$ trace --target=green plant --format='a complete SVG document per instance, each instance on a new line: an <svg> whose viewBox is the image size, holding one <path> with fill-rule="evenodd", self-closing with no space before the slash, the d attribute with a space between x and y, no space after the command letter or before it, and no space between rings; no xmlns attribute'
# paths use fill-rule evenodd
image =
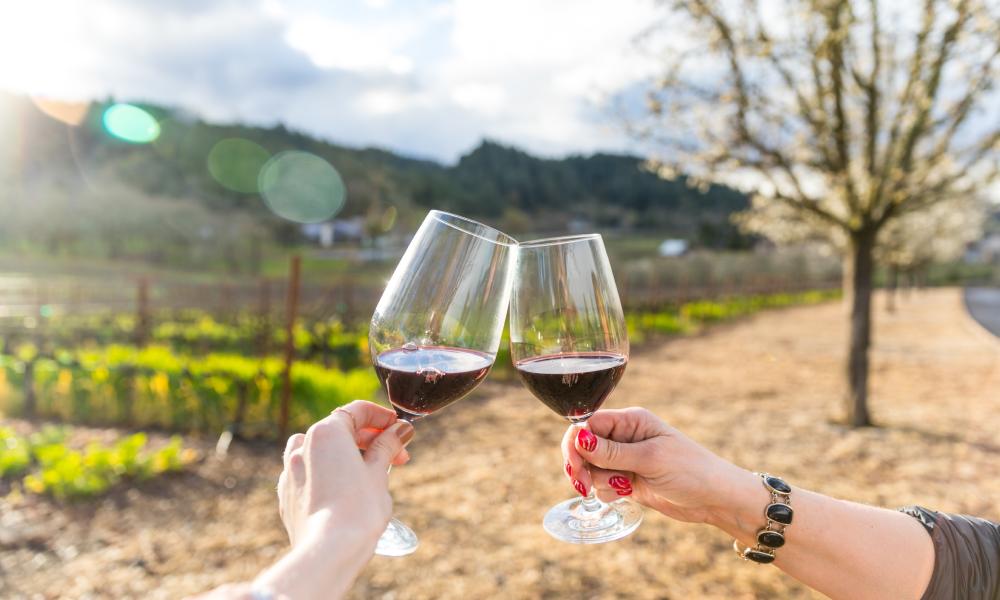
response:
<svg viewBox="0 0 1000 600"><path fill-rule="evenodd" d="M18 475L27 469L31 461L30 446L19 436L15 435L13 431L8 428L0 428L0 478L10 475Z"/></svg>
<svg viewBox="0 0 1000 600"><path fill-rule="evenodd" d="M67 430L48 427L27 437L19 436L8 429L0 429L0 441L7 450L0 457L0 476L13 477L30 471L22 480L23 488L31 493L48 495L62 500L99 495L123 480L144 480L159 474L181 470L197 458L192 450L183 448L182 440L175 436L163 447L151 452L147 450L147 435L141 432L122 438L109 447L98 442L90 442L82 451L70 447L66 444Z"/></svg>

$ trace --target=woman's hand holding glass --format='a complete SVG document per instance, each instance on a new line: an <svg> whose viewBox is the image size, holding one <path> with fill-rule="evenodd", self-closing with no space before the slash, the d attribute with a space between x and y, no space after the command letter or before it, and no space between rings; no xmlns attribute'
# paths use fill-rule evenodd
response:
<svg viewBox="0 0 1000 600"><path fill-rule="evenodd" d="M642 408L599 410L590 417L587 430L571 425L561 441L566 475L576 490L579 482L585 490L593 485L601 501L610 501L626 496L669 517L686 522L713 523L720 511L728 511L727 499L736 488L745 489L746 483L756 481L753 474L722 459L669 425L650 411Z"/></svg>
<svg viewBox="0 0 1000 600"><path fill-rule="evenodd" d="M339 598L372 556L376 545L392 515L392 501L388 491L388 468L390 464L403 464L410 458L404 448L414 435L413 425L398 419L393 411L369 402L355 401L339 409L310 427L306 433L293 435L287 442L283 470L278 481L279 512L293 546L290 552L253 582L255 588L273 592L276 597L301 598Z"/></svg>
<svg viewBox="0 0 1000 600"><path fill-rule="evenodd" d="M330 525L347 523L361 533L375 533L374 538L381 534L391 515L392 501L388 491L388 465L405 463L410 458L403 447L413 435L413 426L403 421L398 421L393 411L369 402L355 401L335 411L329 416L312 425L305 434L295 434L288 439L284 456L284 467L278 482L279 512L293 546L312 536L322 536Z"/></svg>

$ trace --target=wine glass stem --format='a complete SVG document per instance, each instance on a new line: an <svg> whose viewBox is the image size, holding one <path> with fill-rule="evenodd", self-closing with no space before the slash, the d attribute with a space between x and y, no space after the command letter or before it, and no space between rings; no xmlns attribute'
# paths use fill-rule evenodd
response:
<svg viewBox="0 0 1000 600"><path fill-rule="evenodd" d="M400 417L400 420L404 420L406 421L412 425L414 424L414 419L404 417ZM387 469L387 473L391 473L393 465L392 466L391 461Z"/></svg>
<svg viewBox="0 0 1000 600"><path fill-rule="evenodd" d="M592 485L588 494L582 503L582 508L588 512L592 512L600 510L604 504L597 498L595 489Z"/></svg>

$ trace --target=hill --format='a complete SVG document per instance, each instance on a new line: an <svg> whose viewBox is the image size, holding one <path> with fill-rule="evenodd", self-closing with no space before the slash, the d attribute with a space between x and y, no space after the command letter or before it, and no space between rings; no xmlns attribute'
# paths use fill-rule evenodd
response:
<svg viewBox="0 0 1000 600"><path fill-rule="evenodd" d="M604 229L644 230L691 239L704 245L731 246L743 242L729 222L729 214L748 205L744 194L717 185L701 191L687 186L683 179L665 180L643 169L641 157L605 153L548 160L487 140L452 165L402 156L381 149L345 147L276 125L272 127L209 123L185 111L149 104L136 104L155 119L159 134L148 144L131 143L110 135L104 117L113 100L76 106L40 103L25 97L0 94L0 129L13 133L0 140L0 200L7 215L0 227L6 249L43 248L52 253L104 254L111 257L140 255L160 263L190 258L192 245L219 245L203 252L224 256L256 252L249 244L296 242L301 234L298 225L275 216L257 194L255 174L260 165L236 163L222 165L250 175L248 186L223 185L209 167L219 141L236 139L254 151L238 160L261 161L287 150L300 150L319 156L337 169L348 191L340 217L364 216L373 235L399 227L411 227L427 208L439 208L486 219L516 233L564 230L568 221L578 218Z"/></svg>

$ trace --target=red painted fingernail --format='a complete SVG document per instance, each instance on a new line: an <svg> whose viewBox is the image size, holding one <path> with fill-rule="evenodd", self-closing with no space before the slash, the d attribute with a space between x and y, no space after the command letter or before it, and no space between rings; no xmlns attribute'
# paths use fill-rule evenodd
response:
<svg viewBox="0 0 1000 600"><path fill-rule="evenodd" d="M566 462L565 467L565 471L568 476L572 477L572 468L570 464Z"/></svg>
<svg viewBox="0 0 1000 600"><path fill-rule="evenodd" d="M577 442L581 449L590 452L595 451L597 444L597 437L587 429L580 429L577 435Z"/></svg>
<svg viewBox="0 0 1000 600"><path fill-rule="evenodd" d="M588 491L581 482L577 480L573 480L573 485L577 492L582 496L588 496Z"/></svg>
<svg viewBox="0 0 1000 600"><path fill-rule="evenodd" d="M619 475L610 476L608 483L616 492L620 496L627 496L633 493L631 482L625 477Z"/></svg>

